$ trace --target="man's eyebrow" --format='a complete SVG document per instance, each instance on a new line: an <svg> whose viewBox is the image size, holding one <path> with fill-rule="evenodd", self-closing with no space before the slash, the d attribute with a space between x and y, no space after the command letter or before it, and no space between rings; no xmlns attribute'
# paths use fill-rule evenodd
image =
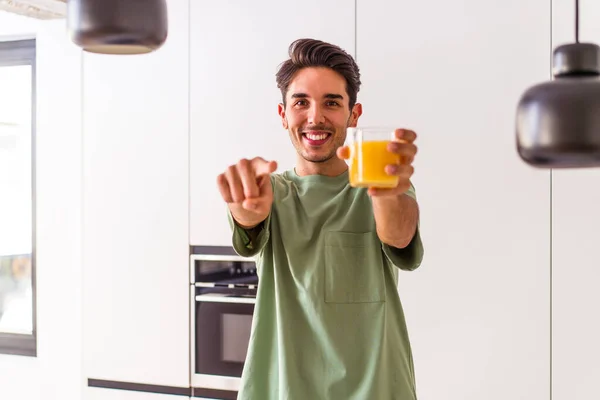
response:
<svg viewBox="0 0 600 400"><path fill-rule="evenodd" d="M325 95L324 98L331 99L339 99L343 100L343 96L339 94L329 93ZM291 96L292 99L299 98L308 98L309 96L305 93L293 93Z"/></svg>

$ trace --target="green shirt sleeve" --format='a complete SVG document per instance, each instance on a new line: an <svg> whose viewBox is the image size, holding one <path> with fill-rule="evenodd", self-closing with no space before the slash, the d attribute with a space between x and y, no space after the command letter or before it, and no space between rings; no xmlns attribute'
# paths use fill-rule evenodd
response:
<svg viewBox="0 0 600 400"><path fill-rule="evenodd" d="M418 221L415 233L411 241L407 247L401 249L382 243L382 248L384 253L391 263L402 270L408 271L412 271L418 268L423 260L424 250L420 234L420 221ZM417 201L414 187L411 182L411 188L405 193Z"/></svg>
<svg viewBox="0 0 600 400"><path fill-rule="evenodd" d="M264 247L268 241L270 236L270 228L271 212L265 220L253 229L245 229L239 226L235 221L230 211L228 209L228 218L230 226L232 230L232 244L235 251L242 257L252 257L258 254Z"/></svg>
<svg viewBox="0 0 600 400"><path fill-rule="evenodd" d="M268 242L270 237L270 225L273 208L265 220L253 229L245 229L239 226L235 221L228 207L227 208L228 219L230 227L232 231L232 245L235 251L242 257L253 257L260 253ZM270 178L273 190L273 194L275 192L274 178L271 174Z"/></svg>

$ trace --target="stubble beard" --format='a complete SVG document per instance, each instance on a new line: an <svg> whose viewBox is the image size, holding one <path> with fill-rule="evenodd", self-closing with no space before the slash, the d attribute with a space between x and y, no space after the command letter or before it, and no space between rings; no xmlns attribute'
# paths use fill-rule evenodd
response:
<svg viewBox="0 0 600 400"><path fill-rule="evenodd" d="M298 154L305 160L312 163L316 163L320 164L325 163L336 157L337 149L344 145L345 140L345 136L344 132L350 123L350 118L349 118L343 132L338 132L337 128L332 135L332 148L326 155L318 157L310 156L307 152L303 145L303 136L298 132L289 131L290 137L296 149Z"/></svg>
<svg viewBox="0 0 600 400"><path fill-rule="evenodd" d="M316 163L325 163L336 157L336 152L338 147L343 146L345 138L337 133L333 134L332 142L327 144L331 147L327 154L319 156L312 156L308 154L302 143L302 137L300 137L300 142L296 142L295 146L298 153L303 159L309 162Z"/></svg>

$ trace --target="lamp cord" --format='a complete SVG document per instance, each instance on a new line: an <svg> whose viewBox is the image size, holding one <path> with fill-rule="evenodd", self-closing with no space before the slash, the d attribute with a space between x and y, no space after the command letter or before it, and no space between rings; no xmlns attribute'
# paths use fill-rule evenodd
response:
<svg viewBox="0 0 600 400"><path fill-rule="evenodd" d="M579 43L579 0L575 0L575 39L576 43Z"/></svg>

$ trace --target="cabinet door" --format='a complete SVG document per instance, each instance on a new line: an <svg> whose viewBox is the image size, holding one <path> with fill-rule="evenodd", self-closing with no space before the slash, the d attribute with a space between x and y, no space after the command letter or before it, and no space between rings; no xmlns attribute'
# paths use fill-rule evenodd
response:
<svg viewBox="0 0 600 400"><path fill-rule="evenodd" d="M188 173L188 67L188 0L169 0L169 36L165 46L153 54L133 56L114 56L85 54L84 61L84 269L84 308L85 376L91 378L182 387L189 387L189 303L188 256L189 248Z"/></svg>
<svg viewBox="0 0 600 400"><path fill-rule="evenodd" d="M553 236L552 261L553 270L552 289L553 310L552 330L553 400L583 400L600 398L600 367L598 363L600 356L600 322L598 315L600 276L600 172L597 168L576 170L554 170L552 190L552 232ZM554 0L553 27L554 45L574 42L574 1ZM600 43L600 4L596 1L581 1L581 22L580 41Z"/></svg>
<svg viewBox="0 0 600 400"><path fill-rule="evenodd" d="M600 367L597 362L600 357L600 321L598 317L600 274L600 249L598 242L600 235L600 170L558 171L554 170L553 175L553 187L552 230L553 238L552 259L553 271L552 296L553 310L552 314L553 398L557 400L579 400L600 398L600 389L597 384L600 377Z"/></svg>
<svg viewBox="0 0 600 400"><path fill-rule="evenodd" d="M527 167L517 156L515 138L515 111L521 93L532 84L549 79L550 31L550 2L546 0L469 0L451 1L433 0L415 1L357 0L357 56L363 75L363 86L359 95L363 108L362 124L391 125L415 129L419 136L414 181L421 210L421 229L426 255L418 271L400 274L399 288L405 311L413 349L418 397L425 399L467 400L548 400L550 384L550 263L550 172Z"/></svg>
<svg viewBox="0 0 600 400"><path fill-rule="evenodd" d="M294 167L296 152L281 124L276 107L281 101L281 95L275 81L277 66L288 57L288 46L296 39L310 37L332 42L354 55L355 39L355 2L351 0L285 2L274 0L251 2L239 1L191 1L191 159L190 213L191 221L191 243L195 245L231 245L231 237L226 216L226 207L216 185L216 176L240 159L259 156L279 162L278 172Z"/></svg>

